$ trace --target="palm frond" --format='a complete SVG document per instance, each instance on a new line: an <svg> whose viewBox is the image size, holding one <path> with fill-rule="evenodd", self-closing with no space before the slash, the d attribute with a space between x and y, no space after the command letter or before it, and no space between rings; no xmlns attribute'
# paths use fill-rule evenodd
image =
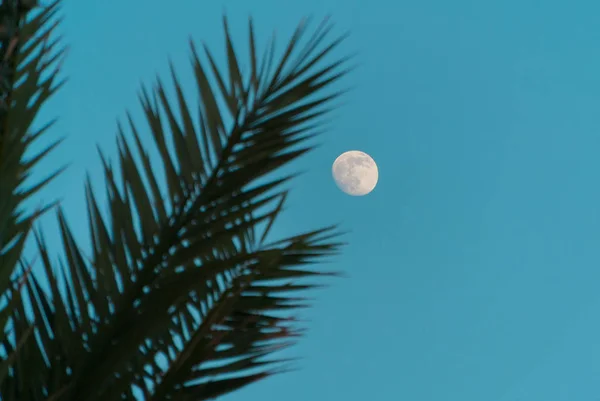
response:
<svg viewBox="0 0 600 401"><path fill-rule="evenodd" d="M0 8L0 194L0 309L0 341L6 344L7 323L15 311L16 304L20 302L19 282L24 277L18 277L16 269L33 221L53 205L46 205L27 215L22 210L22 204L58 174L60 170L55 171L42 181L31 184L27 180L36 164L59 143L52 143L35 156L27 158L26 154L31 144L49 129L50 123L34 132L31 127L41 107L58 88L61 84L56 84L56 78L59 71L59 62L65 50L59 48L59 39L51 41L51 37L58 23L56 17L59 1L54 2L34 12L34 1L3 1ZM4 381L12 356L0 363L0 384ZM5 345L0 355L8 356L8 349Z"/></svg>
<svg viewBox="0 0 600 401"><path fill-rule="evenodd" d="M192 62L200 103L194 111L186 100L176 73L172 72L177 104L171 103L160 79L153 90L143 89L139 98L160 158L160 170L153 166L131 117L128 122L141 164L137 163L120 125L118 137L119 169L102 154L109 211L105 219L88 179L86 190L92 253L89 257L82 253L62 211L57 212L65 255L57 265L51 261L41 232L35 235L51 292L43 292L35 275L26 282L38 325L35 348L29 341L16 360L11 382L0 390L2 394L18 394L21 401L40 400L40 393L51 399L87 401L134 399L134 390L145 400L206 400L225 394L281 371L281 360L271 358L273 353L291 345L302 332L292 315L294 310L308 306L310 300L293 295L316 286L303 280L333 274L309 267L340 250L337 227L328 227L266 244L267 235L281 211L287 192L285 186L294 175L277 177L270 174L314 148L309 142L340 92L330 87L347 73L345 58L326 63L325 58L341 42L341 38L327 43L330 24L322 23L303 47L300 43L307 26L302 23L293 35L280 61L273 64L274 44L267 48L260 67L250 20L250 73L244 77L225 23L228 72L220 72L207 50L211 75L200 60L197 48L192 43ZM30 378L35 391L18 393L19 383ZM15 328L17 338L27 333L25 322Z"/></svg>

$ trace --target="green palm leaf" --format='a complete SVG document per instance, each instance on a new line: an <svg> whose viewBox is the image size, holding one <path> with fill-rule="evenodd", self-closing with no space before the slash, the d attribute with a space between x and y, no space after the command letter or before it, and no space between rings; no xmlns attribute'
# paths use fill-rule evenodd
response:
<svg viewBox="0 0 600 401"><path fill-rule="evenodd" d="M309 305L306 298L294 295L317 285L303 280L332 274L310 267L341 249L337 227L329 227L268 243L268 233L282 209L287 192L285 186L294 175L276 177L271 174L312 149L309 141L341 92L330 89L346 72L344 58L326 64L325 58L342 40L327 41L330 24L322 23L304 46L299 45L307 25L299 25L279 62L273 64L274 44L269 46L259 67L252 25L250 21L250 73L244 78L225 23L228 72L220 71L207 51L208 68L201 62L196 47L192 45L192 62L200 103L194 110L185 99L176 72L172 72L177 104L170 103L161 80L152 90L144 89L139 97L161 161L153 165L131 118L128 122L135 144L135 153L125 137L124 128L118 127L118 169L101 153L105 174L109 214L103 216L89 180L86 184L92 255L82 254L61 210L57 213L65 253L58 265L51 260L42 233L35 233L41 260L50 288L49 293L43 291L36 276L29 277L26 287L37 323L36 342L25 342L0 393L22 401L53 399L80 401L135 399L134 388L147 400L207 400L225 394L281 371L284 366L272 354L292 344L302 331L293 317L294 311ZM29 326L22 310L14 313L16 339L26 335Z"/></svg>

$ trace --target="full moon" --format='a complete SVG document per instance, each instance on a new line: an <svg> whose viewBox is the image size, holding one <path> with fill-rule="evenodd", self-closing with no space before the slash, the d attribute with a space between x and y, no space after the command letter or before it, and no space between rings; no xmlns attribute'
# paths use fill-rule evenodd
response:
<svg viewBox="0 0 600 401"><path fill-rule="evenodd" d="M333 177L338 187L344 192L353 196L362 196L371 192L375 187L378 181L378 169L374 160L367 154L361 151L354 150L345 152L335 159L332 168Z"/></svg>

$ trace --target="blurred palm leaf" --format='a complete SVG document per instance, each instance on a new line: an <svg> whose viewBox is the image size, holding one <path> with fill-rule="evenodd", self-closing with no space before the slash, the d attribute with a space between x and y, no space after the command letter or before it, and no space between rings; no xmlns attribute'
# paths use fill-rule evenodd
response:
<svg viewBox="0 0 600 401"><path fill-rule="evenodd" d="M42 181L32 184L26 182L34 166L56 146L58 142L50 144L33 157L26 158L26 154L33 142L45 133L51 124L32 132L31 127L40 108L56 91L62 83L56 83L60 62L65 50L59 47L59 40L49 41L58 23L56 17L58 0L32 14L33 2L19 1L4 1L0 6L0 177L0 297L0 343L6 343L6 336L10 329L9 319L20 299L20 290L24 277L16 274L16 268L33 221L53 205L46 205L31 213L25 214L22 207L23 203L42 188L62 170L53 171ZM11 357L0 363L0 384L6 377ZM9 355L5 347L1 354Z"/></svg>
<svg viewBox="0 0 600 401"><path fill-rule="evenodd" d="M171 103L160 80L152 90L144 89L139 97L161 161L153 166L132 118L127 121L135 142L135 153L120 126L118 135L119 165L117 169L101 152L105 172L108 216L103 216L89 180L86 184L92 255L83 255L61 209L57 214L65 252L58 264L53 263L41 232L35 234L49 292L43 290L39 276L30 275L25 285L37 326L34 341L26 341L9 369L9 377L0 388L3 400L37 401L41 400L96 401L132 399L157 400L210 400L281 371L284 366L271 354L292 344L301 333L292 311L307 306L308 299L294 295L316 285L303 280L330 274L309 267L340 250L337 228L329 227L268 243L268 233L283 207L291 175L275 177L270 174L312 149L309 141L341 92L330 87L346 74L346 58L325 61L344 38L327 39L332 26L325 20L302 45L306 24L298 26L279 61L275 62L273 42L258 61L252 21L249 25L249 74L243 74L225 22L227 71L219 71L211 54L206 50L207 63L201 63L197 48L192 44L192 62L200 103L194 110L187 102L176 74L172 73L176 102ZM17 342L32 328L22 303L13 315Z"/></svg>

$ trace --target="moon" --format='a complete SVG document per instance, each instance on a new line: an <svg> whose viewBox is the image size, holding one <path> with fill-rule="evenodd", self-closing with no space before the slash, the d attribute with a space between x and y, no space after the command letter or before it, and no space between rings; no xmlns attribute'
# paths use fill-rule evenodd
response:
<svg viewBox="0 0 600 401"><path fill-rule="evenodd" d="M345 152L335 159L332 168L332 175L338 187L347 194L354 196L363 196L373 191L378 181L378 169L376 164L372 157L361 151L352 150Z"/></svg>

